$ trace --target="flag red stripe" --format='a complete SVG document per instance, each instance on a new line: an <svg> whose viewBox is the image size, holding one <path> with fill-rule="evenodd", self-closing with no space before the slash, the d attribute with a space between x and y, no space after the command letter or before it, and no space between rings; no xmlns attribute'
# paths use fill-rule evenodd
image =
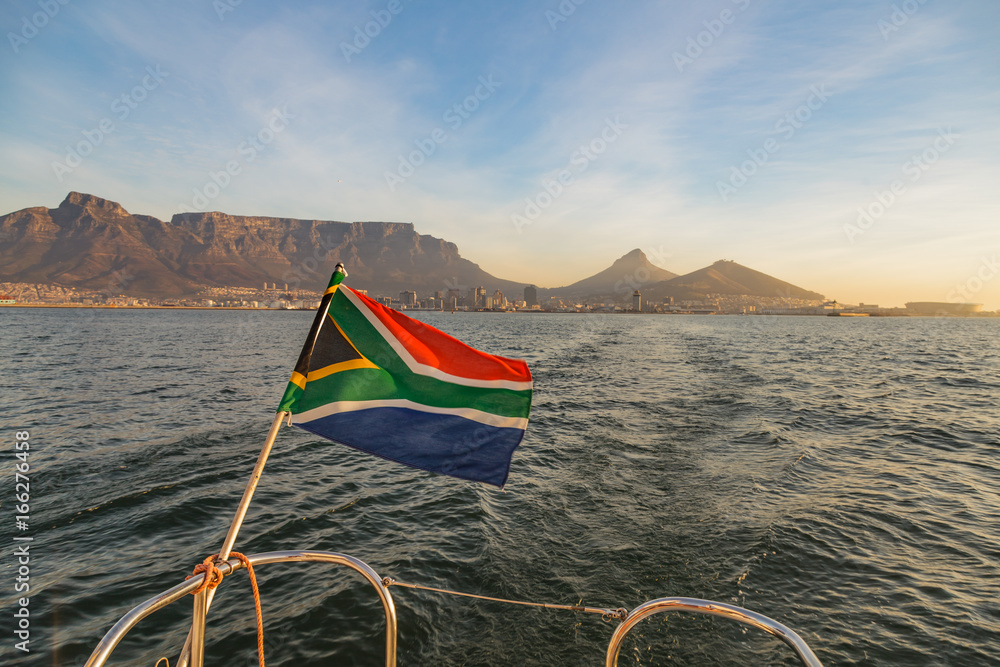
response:
<svg viewBox="0 0 1000 667"><path fill-rule="evenodd" d="M519 382L531 382L531 374L525 361L491 355L477 350L434 328L378 303L364 295L352 290L354 294L419 363L437 368L446 373L464 378L487 380L503 380Z"/></svg>

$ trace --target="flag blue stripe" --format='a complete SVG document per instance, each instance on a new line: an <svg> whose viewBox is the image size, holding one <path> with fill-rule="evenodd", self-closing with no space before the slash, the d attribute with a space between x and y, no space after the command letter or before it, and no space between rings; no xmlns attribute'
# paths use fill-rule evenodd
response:
<svg viewBox="0 0 1000 667"><path fill-rule="evenodd" d="M390 460L428 471L503 487L507 479L512 454L524 436L524 429L492 426L453 415L429 413L400 407L379 407L370 409L333 414L295 425L317 435Z"/></svg>

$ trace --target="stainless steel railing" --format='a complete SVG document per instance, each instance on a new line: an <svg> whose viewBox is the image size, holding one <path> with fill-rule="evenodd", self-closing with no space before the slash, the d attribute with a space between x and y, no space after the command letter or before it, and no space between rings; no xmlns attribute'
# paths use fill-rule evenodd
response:
<svg viewBox="0 0 1000 667"><path fill-rule="evenodd" d="M338 553L315 551L281 551L251 555L247 558L255 568L260 565L283 562L321 562L346 566L362 574L376 590L382 603L386 617L386 667L394 667L396 663L396 615L393 600L388 590L383 586L381 577L365 563L353 557ZM115 647L137 623L151 614L191 593L202 583L202 577L196 577L175 586L135 607L117 622L102 639L89 658L86 667L102 667ZM244 567L239 560L233 559L217 565L223 577ZM192 646L192 654L200 654L204 646ZM202 641L205 635L196 631ZM204 592L197 597L204 598Z"/></svg>
<svg viewBox="0 0 1000 667"><path fill-rule="evenodd" d="M740 607L712 601L692 598L668 597L646 602L632 610L615 631L610 642L606 656L605 667L616 667L621 644L625 637L638 622L651 615L668 612L690 612L718 616L760 629L781 639L795 651L802 663L808 667L822 667L821 663L803 639L789 628L763 615Z"/></svg>
<svg viewBox="0 0 1000 667"><path fill-rule="evenodd" d="M734 605L692 598L668 597L646 602L626 614L611 638L606 655L605 667L616 667L621 645L628 633L642 620L652 615L668 612L685 612L707 614L725 618L759 629L779 638L793 649L805 667L822 667L821 663L803 639L789 628L763 615ZM321 562L346 566L361 574L376 589L386 614L386 667L395 667L397 626L393 599L381 577L370 566L355 558L339 553L316 551L279 551L252 555L247 558L254 567L278 562ZM138 605L119 620L102 639L89 658L86 667L102 667L118 644L137 623L153 613L193 592L202 582L202 577L194 577ZM191 654L192 667L201 667L204 647L204 624L206 591L195 596ZM236 558L217 565L223 577L245 567Z"/></svg>

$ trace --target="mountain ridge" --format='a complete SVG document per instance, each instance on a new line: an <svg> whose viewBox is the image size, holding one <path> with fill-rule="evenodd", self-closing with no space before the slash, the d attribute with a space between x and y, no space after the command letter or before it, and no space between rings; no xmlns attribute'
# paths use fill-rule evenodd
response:
<svg viewBox="0 0 1000 667"><path fill-rule="evenodd" d="M609 298L622 300L630 296L635 287L654 282L665 281L677 276L678 274L653 264L641 249L636 248L616 260L610 267L593 275L563 287L555 288L546 288L542 291L546 296L568 298L586 297L591 298Z"/></svg>
<svg viewBox="0 0 1000 667"><path fill-rule="evenodd" d="M69 287L160 298L192 296L209 287L259 287L264 283L288 285L290 289L322 291L335 262L343 262L350 272L352 287L391 297L405 290L423 294L456 290L464 297L475 286L504 292L509 299L520 299L525 283L495 277L461 256L455 243L417 232L413 222L362 222L233 215L218 211L176 214L167 222L148 215L130 213L118 203L86 193L70 192L57 208L31 207L0 216L0 281L57 284ZM560 288L539 288L540 297L586 301L630 301L633 290L640 289L646 301L664 298L697 299L712 293L821 300L823 296L725 259L682 276L652 263L641 249L635 248L595 274Z"/></svg>
<svg viewBox="0 0 1000 667"><path fill-rule="evenodd" d="M696 299L705 294L719 294L809 300L821 300L825 298L822 294L805 289L729 260L718 260L710 266L664 281L649 285L644 292L650 298L672 297L676 299Z"/></svg>
<svg viewBox="0 0 1000 667"><path fill-rule="evenodd" d="M413 223L375 222L349 222L232 215L220 212L177 214L168 223L151 216L131 214L116 202L72 191L57 208L30 207L0 217L0 280L53 283L80 288L101 289L113 282L123 292L155 297L191 296L206 286L257 286L267 282L316 291L324 289L335 260L348 265L354 287L392 295L404 290L443 291L456 288L463 292L480 285L512 292L522 289L523 284L493 276L460 255L456 244L416 232Z"/></svg>

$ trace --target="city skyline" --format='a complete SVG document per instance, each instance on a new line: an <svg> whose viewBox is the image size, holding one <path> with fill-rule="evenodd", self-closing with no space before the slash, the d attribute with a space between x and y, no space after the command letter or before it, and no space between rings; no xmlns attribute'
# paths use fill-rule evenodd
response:
<svg viewBox="0 0 1000 667"><path fill-rule="evenodd" d="M413 222L419 231L452 241L485 271L539 285L566 286L637 246L659 266L682 274L726 257L847 302L969 301L1000 309L997 164L998 46L992 36L1000 11L993 3L841 2L822 6L725 0L708 4L610 6L573 0L480 7L390 0L355 6L303 2L277 7L221 0L151 8L122 2L66 3L12 2L2 11L7 63L0 74L4 115L0 207L5 214L29 206L56 206L70 189L108 197L132 212L166 219L185 210L219 210L242 215Z"/></svg>

